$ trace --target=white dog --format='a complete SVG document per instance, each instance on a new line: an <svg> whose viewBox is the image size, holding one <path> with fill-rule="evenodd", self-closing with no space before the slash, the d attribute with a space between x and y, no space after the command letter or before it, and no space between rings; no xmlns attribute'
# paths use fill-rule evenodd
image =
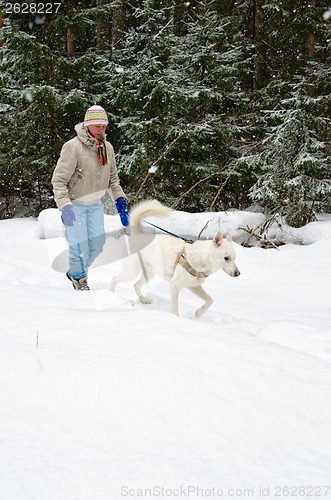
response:
<svg viewBox="0 0 331 500"><path fill-rule="evenodd" d="M212 240L198 240L191 244L176 237L164 234L155 235L155 239L161 252L153 251L153 243L140 250L136 251L126 259L121 274L112 280L111 288L113 292L118 282L131 280L141 275L140 279L133 285L141 303L151 303L142 293L141 289L143 285L155 275L160 275L166 280L170 282L172 301L172 311L178 315L178 301L179 293L182 288L187 288L205 302L196 312L196 318L200 318L205 311L211 306L213 300L202 287L206 278L220 269L224 270L229 275L235 277L241 275L235 263L235 252L231 236L224 238L219 231ZM141 221L148 217L166 217L170 215L172 210L155 200L151 200L142 203L133 208L130 214L131 239L141 231Z"/></svg>

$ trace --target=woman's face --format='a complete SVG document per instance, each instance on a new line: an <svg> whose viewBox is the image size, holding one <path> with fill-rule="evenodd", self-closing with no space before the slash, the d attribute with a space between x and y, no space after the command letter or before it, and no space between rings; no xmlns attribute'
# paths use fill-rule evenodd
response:
<svg viewBox="0 0 331 500"><path fill-rule="evenodd" d="M106 125L101 125L102 124L98 125L90 125L89 124L88 129L92 136L99 140L104 134L106 129Z"/></svg>

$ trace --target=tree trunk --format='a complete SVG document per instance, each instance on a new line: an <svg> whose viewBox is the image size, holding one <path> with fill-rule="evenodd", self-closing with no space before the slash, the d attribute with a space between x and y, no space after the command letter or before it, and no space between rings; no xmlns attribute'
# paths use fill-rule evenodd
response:
<svg viewBox="0 0 331 500"><path fill-rule="evenodd" d="M106 51L109 47L109 39L110 35L109 24L101 15L96 22L96 47L98 51ZM96 0L96 7L101 8L108 3L108 0Z"/></svg>
<svg viewBox="0 0 331 500"><path fill-rule="evenodd" d="M51 86L53 85L53 54L49 51L49 56L47 64L47 84ZM47 17L45 24L48 39L52 39L53 26L52 22L49 17L48 19Z"/></svg>
<svg viewBox="0 0 331 500"><path fill-rule="evenodd" d="M260 80L260 63L259 59L260 41L261 17L261 0L254 0L254 18L253 37L255 50L254 65L254 70L252 82L252 86L253 92L259 88Z"/></svg>
<svg viewBox="0 0 331 500"><path fill-rule="evenodd" d="M2 12L0 12L0 31L4 25L4 13ZM3 44L4 42L1 38L0 41L0 48Z"/></svg>
<svg viewBox="0 0 331 500"><path fill-rule="evenodd" d="M67 42L66 53L68 57L72 57L74 54L74 41L73 34L72 30L70 26L67 26L67 31L66 38ZM69 19L72 17L74 8L73 0L68 0L67 3L67 15Z"/></svg>
<svg viewBox="0 0 331 500"><path fill-rule="evenodd" d="M314 56L315 44L315 35L312 27L309 35L308 44L308 58L313 60ZM308 95L311 96L313 95L313 83L311 75L309 75L307 81L308 85L307 86ZM316 9L316 0L310 0L310 6L312 9Z"/></svg>
<svg viewBox="0 0 331 500"><path fill-rule="evenodd" d="M121 0L120 4L115 8L113 12L112 27L112 45L115 50L121 48L124 38L126 30L126 20L127 4L127 0Z"/></svg>
<svg viewBox="0 0 331 500"><path fill-rule="evenodd" d="M70 27L68 27L67 30L67 55L68 57L72 57L74 54L74 40L72 31Z"/></svg>
<svg viewBox="0 0 331 500"><path fill-rule="evenodd" d="M311 60L312 59L314 55L315 41L315 35L313 29L312 29L309 36L308 45L308 56ZM310 0L310 6L312 9L316 9L316 0Z"/></svg>

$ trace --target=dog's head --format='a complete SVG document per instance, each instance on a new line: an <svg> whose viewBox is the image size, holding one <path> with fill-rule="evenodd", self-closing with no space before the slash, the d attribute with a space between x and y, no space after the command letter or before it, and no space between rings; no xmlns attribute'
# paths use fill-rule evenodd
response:
<svg viewBox="0 0 331 500"><path fill-rule="evenodd" d="M224 239L220 231L215 236L213 240L213 258L217 267L224 270L227 274L233 277L236 277L240 275L240 272L235 263L235 258L236 256L231 234Z"/></svg>

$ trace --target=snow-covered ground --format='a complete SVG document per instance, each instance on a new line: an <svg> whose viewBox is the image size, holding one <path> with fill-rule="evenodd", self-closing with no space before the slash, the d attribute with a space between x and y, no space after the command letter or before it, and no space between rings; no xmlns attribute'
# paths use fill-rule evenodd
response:
<svg viewBox="0 0 331 500"><path fill-rule="evenodd" d="M214 304L199 321L192 319L200 301L185 290L180 297L180 317L171 314L168 285L160 280L153 281L148 292L154 303L148 306L137 303L131 284L118 285L116 296L108 290L110 279L123 263L109 256L116 239L108 238L103 260L91 270L89 280L92 292L75 292L61 270L66 247L58 210L47 210L38 219L16 219L0 221L1 330L0 337L0 500L119 500L123 498L331 498L331 221L327 219L288 233L288 244L277 249L245 248L236 243L237 261L242 276L233 279L220 271L207 279L205 289L214 297ZM242 212L213 214L188 214L176 212L161 225L180 234L197 234L209 220L204 236L209 237L220 228L226 233L231 229L237 242L248 236L237 228L261 224L261 215ZM108 232L120 227L118 216L106 218Z"/></svg>

